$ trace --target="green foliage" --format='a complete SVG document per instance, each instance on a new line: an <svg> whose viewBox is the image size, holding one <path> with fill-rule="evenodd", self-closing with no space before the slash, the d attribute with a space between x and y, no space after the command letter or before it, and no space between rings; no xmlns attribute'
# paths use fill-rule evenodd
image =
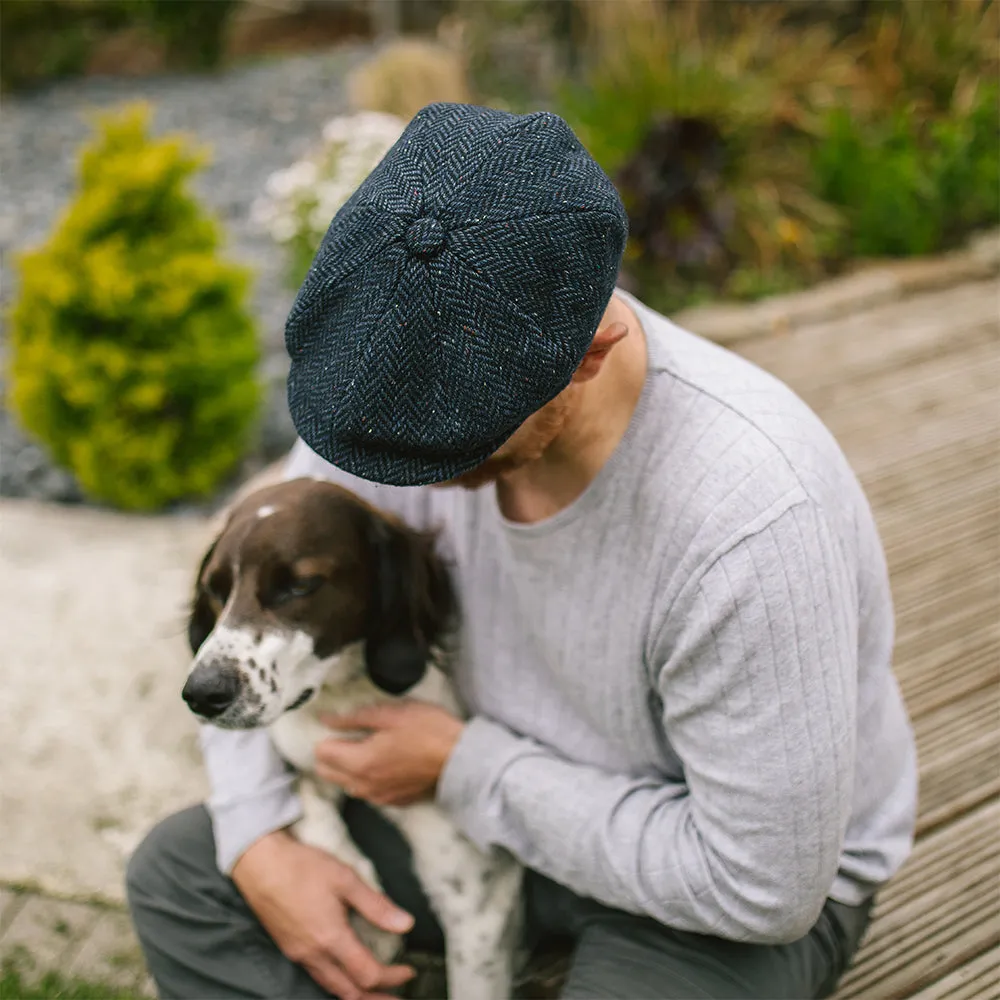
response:
<svg viewBox="0 0 1000 1000"><path fill-rule="evenodd" d="M151 25L166 44L168 55L172 63L199 69L210 69L219 64L223 54L226 27L231 14L237 5L236 0L139 0Z"/></svg>
<svg viewBox="0 0 1000 1000"><path fill-rule="evenodd" d="M79 73L84 67L90 52L99 39L132 23L139 11L135 0L98 0L91 2L76 0L17 0L0 4L0 80L5 88L17 88L41 80Z"/></svg>
<svg viewBox="0 0 1000 1000"><path fill-rule="evenodd" d="M0 969L0 1000L138 1000L138 992L116 989L105 984L77 979L68 979L55 973L49 973L37 980L25 977L15 963L5 962Z"/></svg>
<svg viewBox="0 0 1000 1000"><path fill-rule="evenodd" d="M167 63L175 67L205 69L217 66L223 55L226 27L236 4L235 0L8 0L0 4L0 80L5 88L14 89L49 79L75 75L84 71L93 52L101 42L126 29L137 29L161 49Z"/></svg>
<svg viewBox="0 0 1000 1000"><path fill-rule="evenodd" d="M997 77L1000 16L996 0L875 0L851 27L791 17L785 5L662 3L646 0L589 0L578 4L588 24L583 70L561 92L558 108L616 182L631 217L631 237L624 267L646 300L682 305L710 294L747 298L800 285L835 270L847 256L932 253L957 243L973 229L1000 220L1000 143Z"/></svg>
<svg viewBox="0 0 1000 1000"><path fill-rule="evenodd" d="M780 8L718 11L719 5L660 6L635 0L601 3L583 5L590 18L590 54L583 78L563 89L560 109L598 160L616 181L630 215L632 232L626 266L648 299L665 294L659 286L689 287L696 296L705 285L731 295L752 294L777 283L769 276L780 273L782 288L794 274L802 281L819 275L826 248L834 243L841 221L839 213L814 195L808 153L810 133L820 110L854 73L851 58L835 49L831 34L820 25L791 33L782 28ZM711 136L692 145L685 136Z"/></svg>
<svg viewBox="0 0 1000 1000"><path fill-rule="evenodd" d="M1000 139L998 89L993 84L980 87L971 109L927 121L908 109L894 109L869 121L840 108L830 114L824 135L814 154L818 193L832 204L841 206L849 222L840 253L849 256L903 256L929 253L952 245L975 227L1000 222Z"/></svg>
<svg viewBox="0 0 1000 1000"><path fill-rule="evenodd" d="M12 316L10 398L25 427L40 439L93 497L130 509L153 509L185 497L208 496L243 455L261 394L255 376L259 348L254 327L244 305L248 283L247 272L220 259L218 229L187 190L187 180L203 161L178 138L152 140L147 133L147 111L140 106L102 120L100 136L81 153L78 194L46 246L20 257L21 288Z"/></svg>

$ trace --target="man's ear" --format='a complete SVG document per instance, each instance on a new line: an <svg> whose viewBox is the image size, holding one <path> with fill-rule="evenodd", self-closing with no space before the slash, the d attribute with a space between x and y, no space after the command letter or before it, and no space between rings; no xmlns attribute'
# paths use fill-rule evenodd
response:
<svg viewBox="0 0 1000 1000"><path fill-rule="evenodd" d="M215 550L218 541L217 537L208 548L199 566L194 586L194 591L189 612L187 631L188 641L192 656L196 654L216 625L216 616L208 596L201 584L202 575Z"/></svg>
<svg viewBox="0 0 1000 1000"><path fill-rule="evenodd" d="M614 346L626 337L629 329L624 323L616 322L599 329L573 376L572 381L578 383L590 381L599 373Z"/></svg>
<svg viewBox="0 0 1000 1000"><path fill-rule="evenodd" d="M367 532L372 556L373 575L366 634L365 656L368 673L373 683L390 694L403 694L423 678L431 650L448 625L455 608L454 594L449 574L436 551L434 534L417 532L389 522L376 512L370 516Z"/></svg>

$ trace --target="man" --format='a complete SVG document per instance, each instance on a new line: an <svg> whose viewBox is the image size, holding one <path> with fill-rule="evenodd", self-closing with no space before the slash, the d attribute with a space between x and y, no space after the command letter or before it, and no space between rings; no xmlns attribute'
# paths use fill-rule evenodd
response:
<svg viewBox="0 0 1000 1000"><path fill-rule="evenodd" d="M466 724L424 704L403 703L337 721L373 731L362 743L327 740L316 749L321 773L352 792L345 816L398 907L286 832L299 813L290 780L264 733L203 732L212 799L161 824L138 850L129 868L129 900L151 970L164 997L378 996L406 981L410 969L379 966L346 925L350 908L424 946L441 942L392 836L363 805L436 797L476 843L507 848L530 869L526 885L530 944L560 937L575 948L566 997L816 997L828 995L860 942L875 891L895 872L911 848L917 773L912 734L891 668L893 618L884 557L869 507L841 452L814 415L787 388L740 358L685 332L614 287L626 235L626 218L613 186L559 118L438 104L423 111L333 222L288 320L290 406L301 437L286 474L334 477L418 526L442 526L464 607L458 686L473 715Z"/></svg>

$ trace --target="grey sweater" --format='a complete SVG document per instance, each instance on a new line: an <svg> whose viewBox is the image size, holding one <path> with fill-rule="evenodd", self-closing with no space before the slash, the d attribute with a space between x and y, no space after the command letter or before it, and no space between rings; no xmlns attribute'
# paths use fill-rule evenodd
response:
<svg viewBox="0 0 1000 1000"><path fill-rule="evenodd" d="M629 430L608 463L577 502L547 521L525 526L505 521L490 486L477 491L378 487L336 471L299 443L286 473L334 478L419 526L440 525L457 568L465 621L457 683L473 715L439 783L439 799L476 843L502 845L531 867L587 896L684 930L755 942L786 942L807 932L827 897L859 904L896 871L912 847L917 787L914 740L892 668L893 614L884 556L869 506L839 447L813 413L786 386L739 357L691 334L629 298L648 340L649 374ZM250 842L299 815L293 787L266 734L224 732L205 727L203 737L220 866L227 871Z"/></svg>

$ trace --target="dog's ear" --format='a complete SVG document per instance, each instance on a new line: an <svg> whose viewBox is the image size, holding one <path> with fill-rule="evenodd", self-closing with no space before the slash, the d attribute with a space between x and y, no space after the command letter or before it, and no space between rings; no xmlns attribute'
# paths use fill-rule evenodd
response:
<svg viewBox="0 0 1000 1000"><path fill-rule="evenodd" d="M207 594L201 584L201 577L216 548L219 539L217 537L208 548L199 566L194 585L194 591L190 607L187 630L188 642L192 655L196 655L201 646L215 627L216 617Z"/></svg>
<svg viewBox="0 0 1000 1000"><path fill-rule="evenodd" d="M372 589L365 641L366 666L372 682L390 694L403 694L423 678L432 648L442 635L455 609L454 592L448 570L436 551L435 534L418 532L390 523L377 514L371 514L367 529L373 568Z"/></svg>

